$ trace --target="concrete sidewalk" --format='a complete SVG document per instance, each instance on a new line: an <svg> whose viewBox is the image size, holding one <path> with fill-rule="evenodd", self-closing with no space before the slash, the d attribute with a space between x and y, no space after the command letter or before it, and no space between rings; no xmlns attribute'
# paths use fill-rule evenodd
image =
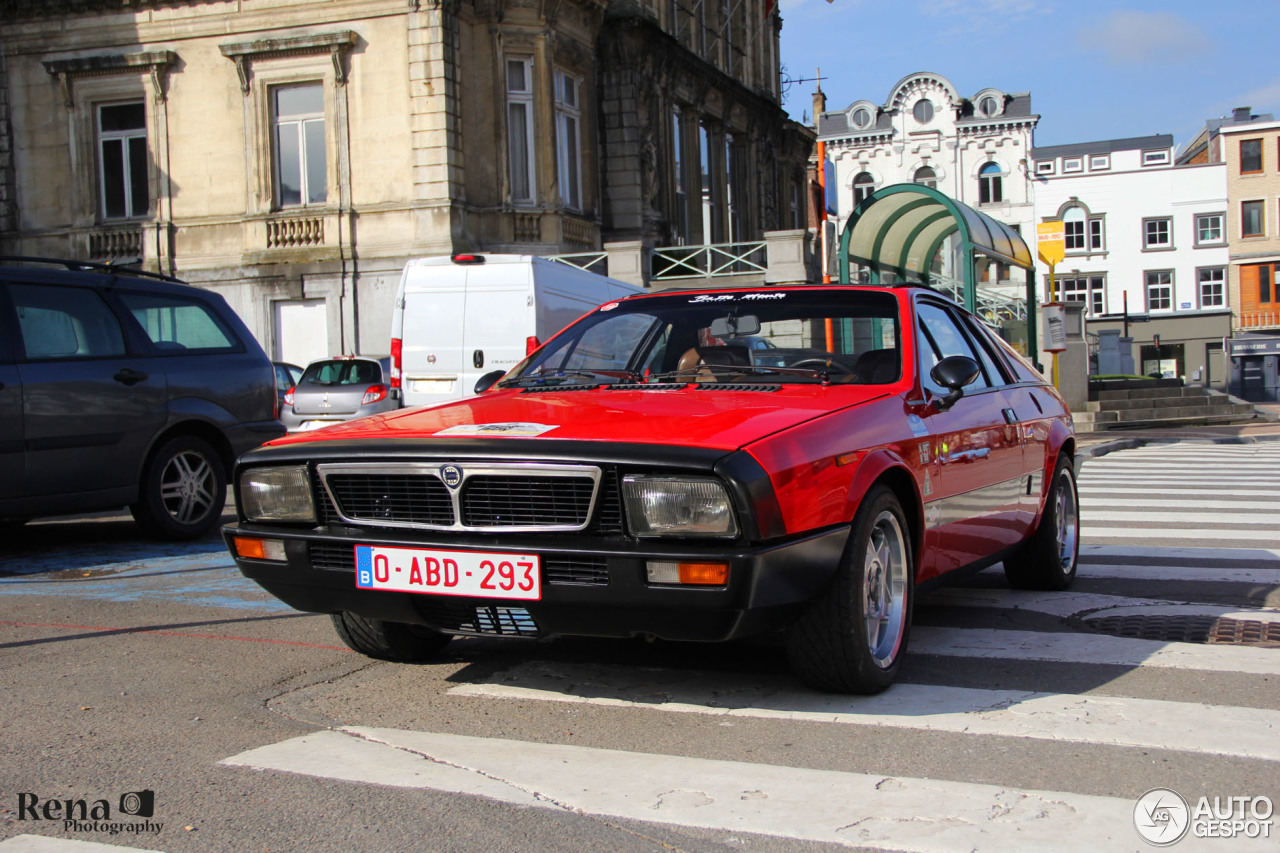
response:
<svg viewBox="0 0 1280 853"><path fill-rule="evenodd" d="M1168 428L1121 430L1076 434L1077 455L1088 457L1101 456L1118 450L1129 449L1155 443L1190 441L1243 444L1265 441L1280 441L1280 404L1255 404L1260 413L1258 420L1243 424L1195 426Z"/></svg>

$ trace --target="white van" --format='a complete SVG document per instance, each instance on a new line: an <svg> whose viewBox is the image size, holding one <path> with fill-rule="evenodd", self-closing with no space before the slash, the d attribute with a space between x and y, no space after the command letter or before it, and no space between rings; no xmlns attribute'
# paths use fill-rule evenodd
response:
<svg viewBox="0 0 1280 853"><path fill-rule="evenodd" d="M402 387L404 406L432 404L472 395L477 381L488 372L509 369L567 325L601 304L642 292L642 288L542 258L527 255L469 254L409 260L399 282L392 322L392 387Z"/></svg>

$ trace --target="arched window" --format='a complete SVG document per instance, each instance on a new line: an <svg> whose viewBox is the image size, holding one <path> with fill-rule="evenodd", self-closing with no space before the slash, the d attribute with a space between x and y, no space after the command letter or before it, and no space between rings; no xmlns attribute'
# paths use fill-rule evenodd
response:
<svg viewBox="0 0 1280 853"><path fill-rule="evenodd" d="M875 190L874 179L869 172L864 171L855 176L852 184L853 194L853 200L855 205L859 203L869 196Z"/></svg>
<svg viewBox="0 0 1280 853"><path fill-rule="evenodd" d="M1073 205L1063 214L1065 249L1069 251L1080 251L1086 248L1085 230L1087 219L1083 208L1078 205Z"/></svg>
<svg viewBox="0 0 1280 853"><path fill-rule="evenodd" d="M937 177L934 169L928 166L924 166L916 170L913 178L914 183L926 186L932 188L937 188Z"/></svg>
<svg viewBox="0 0 1280 853"><path fill-rule="evenodd" d="M1003 201L1002 180L1003 172L999 165L993 162L989 162L980 168L979 175L979 204L985 204Z"/></svg>

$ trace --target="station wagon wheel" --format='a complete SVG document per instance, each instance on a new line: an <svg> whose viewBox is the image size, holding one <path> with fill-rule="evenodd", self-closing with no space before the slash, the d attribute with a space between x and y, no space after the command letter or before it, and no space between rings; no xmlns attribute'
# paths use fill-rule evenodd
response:
<svg viewBox="0 0 1280 853"><path fill-rule="evenodd" d="M194 539L208 532L219 521L226 498L226 477L221 458L209 443L195 436L179 436L168 441L155 452L145 467L140 485L139 500L129 508L135 519L149 533L167 539Z"/></svg>
<svg viewBox="0 0 1280 853"><path fill-rule="evenodd" d="M879 692L894 682L907 645L914 601L914 558L905 517L897 497L885 486L876 486L866 495L854 519L849 545L829 588L790 629L786 644L793 671L809 686L823 691L865 694Z"/></svg>
<svg viewBox="0 0 1280 853"><path fill-rule="evenodd" d="M419 662L431 659L451 641L451 635L443 634L423 626L386 621L366 617L348 611L331 614L332 622L340 638L352 650L369 657L396 662Z"/></svg>
<svg viewBox="0 0 1280 853"><path fill-rule="evenodd" d="M1077 569L1079 542L1079 519L1078 492L1070 455L1063 453L1058 459L1039 524L1031 537L1016 552L1004 560L1004 567L1007 580L1013 588L1041 590L1065 590L1073 583Z"/></svg>

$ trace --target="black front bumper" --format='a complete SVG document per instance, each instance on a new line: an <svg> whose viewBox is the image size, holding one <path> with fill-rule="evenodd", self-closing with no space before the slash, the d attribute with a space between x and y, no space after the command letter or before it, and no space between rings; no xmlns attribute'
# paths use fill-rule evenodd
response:
<svg viewBox="0 0 1280 853"><path fill-rule="evenodd" d="M333 526L302 530L240 522L222 530L233 556L235 534L284 539L287 563L234 557L241 572L296 610L325 613L350 611L369 618L423 625L446 633L625 637L647 635L670 640L721 641L766 632L789 624L809 602L825 589L841 559L849 533L847 525L766 545L714 544L540 535L514 536L434 535ZM367 590L356 587L354 549L357 544L539 554L542 564L541 600L525 601ZM730 582L724 587L652 586L647 581L646 560L728 561Z"/></svg>

